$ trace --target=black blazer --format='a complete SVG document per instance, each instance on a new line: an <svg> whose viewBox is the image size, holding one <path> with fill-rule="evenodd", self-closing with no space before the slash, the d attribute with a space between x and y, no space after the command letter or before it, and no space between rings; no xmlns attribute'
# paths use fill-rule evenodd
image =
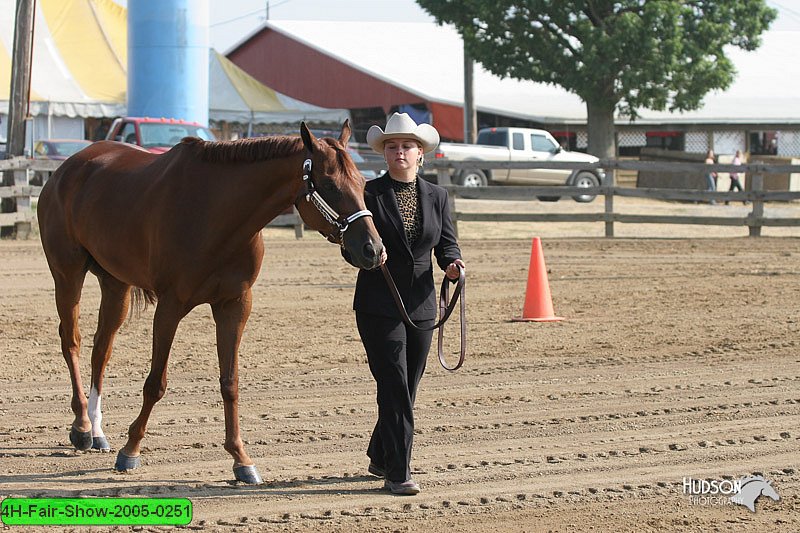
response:
<svg viewBox="0 0 800 533"><path fill-rule="evenodd" d="M388 173L367 183L365 193L365 205L373 213L373 220L388 254L387 265L412 320L428 320L436 318L437 308L436 288L434 284L431 252L432 250L442 271L456 259L461 259L461 254L450 217L447 190L418 177L419 197L418 208L422 210L421 216L422 231L412 247L408 244L391 179ZM372 270L360 270L357 278L353 309L359 312L400 319L401 317L380 268ZM344 259L349 259L347 253L343 251Z"/></svg>

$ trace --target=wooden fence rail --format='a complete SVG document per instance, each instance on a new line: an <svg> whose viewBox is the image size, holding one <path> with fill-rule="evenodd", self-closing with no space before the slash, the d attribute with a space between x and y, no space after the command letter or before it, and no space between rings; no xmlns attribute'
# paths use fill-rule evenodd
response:
<svg viewBox="0 0 800 533"><path fill-rule="evenodd" d="M44 179L59 166L60 161L33 160L25 158L14 158L0 161L0 175L3 179L0 183L5 186L0 186L0 202L4 206L11 205L14 209L9 212L0 213L0 228L13 226L15 230L14 235L18 238L27 238L30 233L35 214L32 207L32 198L38 197L42 186L34 186L30 184L38 171ZM14 199L10 203L9 199Z"/></svg>
<svg viewBox="0 0 800 533"><path fill-rule="evenodd" d="M770 165L759 163L741 165L670 162L604 160L594 163L481 161L477 165L482 169L605 169L606 181L599 187L589 188L567 187L538 187L516 186L463 187L450 184L450 169L458 170L476 167L476 161L451 162L440 160L427 165L437 171L438 182L445 185L450 192L451 211L457 229L457 221L574 222L604 222L606 237L614 237L614 223L696 224L700 225L747 226L750 236L760 236L763 226L784 226L800 227L800 218L768 218L764 216L764 203L779 201L787 202L800 199L800 191L768 191L763 189L763 175L768 174L785 174L800 173L800 165ZM625 188L614 185L614 170L654 171L703 175L708 172L735 172L752 175L750 190L741 192L723 192L694 189ZM605 196L605 208L603 213L546 213L534 214L512 213L467 213L456 210L455 199L532 200L541 197L571 197L579 194ZM647 198L665 201L681 201L706 203L731 201L752 203L751 212L745 217L670 215L634 215L614 212L614 196Z"/></svg>
<svg viewBox="0 0 800 533"><path fill-rule="evenodd" d="M762 227L769 226L800 227L800 218L764 217L764 204L770 202L790 202L800 199L800 191L782 190L763 190L763 176L767 174L785 174L800 173L800 165L770 165L759 163L740 165L722 164L708 165L701 163L603 160L595 163L481 161L479 166L483 169L578 169L600 168L606 170L607 178L599 188L584 188L561 186L505 186L471 187L453 186L450 181L450 171L476 167L475 161L458 162L442 160L426 163L426 169L433 169L437 174L437 181L450 190L451 212L457 229L457 221L590 222L604 222L606 236L614 237L614 223L695 224L729 226L748 226L750 236L760 236ZM42 187L29 184L35 175L39 175L43 184L61 162L16 158L0 161L0 172L10 173L13 177L3 182L12 184L0 188L0 199L14 198L16 211L0 214L0 227L15 226L17 238L28 238L35 215L31 199L38 197ZM751 177L751 189L743 192L721 192L692 189L669 189L617 187L614 182L614 170L651 171L700 174L711 171L748 173ZM592 213L467 213L456 209L455 199L534 200L540 197L570 197L578 195L602 195L605 199L604 211ZM637 215L614 212L614 196L645 198L667 201L701 202L748 201L752 206L747 216L740 217L672 215ZM303 223L296 214L280 216L275 224L294 226L298 237L302 236ZM385 168L383 162L365 162L357 165L361 170L379 170Z"/></svg>

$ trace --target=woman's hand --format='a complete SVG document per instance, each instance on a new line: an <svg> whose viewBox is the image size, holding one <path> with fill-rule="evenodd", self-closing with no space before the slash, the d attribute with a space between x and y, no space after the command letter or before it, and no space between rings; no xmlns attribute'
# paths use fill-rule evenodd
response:
<svg viewBox="0 0 800 533"><path fill-rule="evenodd" d="M459 278L459 267L465 270L465 264L461 259L457 259L447 266L446 272L446 276L451 280L455 280Z"/></svg>

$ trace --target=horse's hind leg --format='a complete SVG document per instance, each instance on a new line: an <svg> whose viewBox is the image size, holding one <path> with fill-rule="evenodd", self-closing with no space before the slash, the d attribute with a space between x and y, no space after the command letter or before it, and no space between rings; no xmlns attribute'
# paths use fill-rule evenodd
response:
<svg viewBox="0 0 800 533"><path fill-rule="evenodd" d="M54 278L56 307L60 319L59 330L62 353L67 365L70 376L72 388L71 408L75 415L70 432L70 442L79 450L87 450L92 446L91 423L87 413L87 404L83 389L79 366L81 338L79 328L79 316L81 291L90 260L88 253L82 249L76 249L70 252L64 251L56 257L51 253L47 255Z"/></svg>
<svg viewBox="0 0 800 533"><path fill-rule="evenodd" d="M92 448L103 451L111 450L102 428L102 413L101 409L104 372L112 351L113 342L117 332L124 322L128 312L130 303L130 286L120 281L104 271L97 270L102 295L97 329L95 333L91 359L92 377L88 409L88 415L90 419L92 428Z"/></svg>
<svg viewBox="0 0 800 533"><path fill-rule="evenodd" d="M224 409L226 434L224 447L234 458L233 470L236 480L252 484L262 483L262 479L252 461L245 451L240 431L238 409L238 351L244 327L250 313L252 304L252 295L248 289L240 298L222 302L212 305L213 316L216 322L217 346L220 370L220 386Z"/></svg>
<svg viewBox="0 0 800 533"><path fill-rule="evenodd" d="M153 324L153 349L151 369L143 388L143 404L139 415L129 427L128 439L125 445L118 453L114 469L118 471L126 471L134 469L140 465L140 446L145 434L148 420L154 406L163 396L166 390L167 382L167 364L170 350L179 323L189 310L173 297L159 295L159 299L155 312Z"/></svg>

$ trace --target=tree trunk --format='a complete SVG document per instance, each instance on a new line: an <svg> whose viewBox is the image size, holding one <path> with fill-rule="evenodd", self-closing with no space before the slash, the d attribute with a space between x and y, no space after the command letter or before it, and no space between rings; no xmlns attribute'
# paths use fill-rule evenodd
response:
<svg viewBox="0 0 800 533"><path fill-rule="evenodd" d="M614 120L614 104L587 101L588 129L588 152L593 155L601 159L613 159L616 155L615 133Z"/></svg>

